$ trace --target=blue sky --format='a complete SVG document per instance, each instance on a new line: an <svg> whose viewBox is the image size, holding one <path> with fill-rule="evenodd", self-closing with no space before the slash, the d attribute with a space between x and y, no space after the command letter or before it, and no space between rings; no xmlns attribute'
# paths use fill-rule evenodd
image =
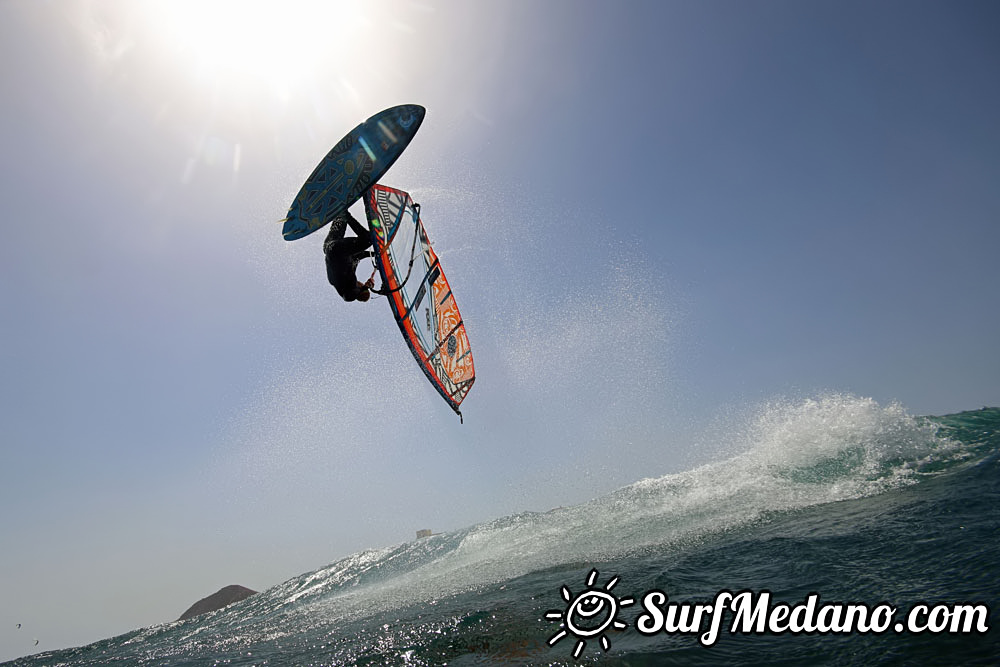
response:
<svg viewBox="0 0 1000 667"><path fill-rule="evenodd" d="M726 447L723 424L765 401L842 392L901 404L913 414L941 414L1000 403L999 336L1000 124L998 9L990 2L342 2L213 3L7 0L0 2L0 207L6 238L0 249L2 324L0 658L83 643L175 618L196 600L231 582L262 589L356 551L406 541L420 528L449 530L510 513L578 503L638 479L692 467ZM320 234L286 244L278 223L302 181L333 143L362 119L399 102L427 107L425 125L383 182L412 192L467 320L479 376L459 422L421 377L382 301L345 305L325 281Z"/></svg>

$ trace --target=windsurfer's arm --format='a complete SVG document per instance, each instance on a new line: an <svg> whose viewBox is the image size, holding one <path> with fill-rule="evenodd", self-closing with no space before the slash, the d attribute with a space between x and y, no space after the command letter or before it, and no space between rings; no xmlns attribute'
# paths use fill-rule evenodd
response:
<svg viewBox="0 0 1000 667"><path fill-rule="evenodd" d="M373 251L368 250L366 251L360 251L356 252L351 255L351 259L356 262L357 262L363 259L373 257L374 255Z"/></svg>

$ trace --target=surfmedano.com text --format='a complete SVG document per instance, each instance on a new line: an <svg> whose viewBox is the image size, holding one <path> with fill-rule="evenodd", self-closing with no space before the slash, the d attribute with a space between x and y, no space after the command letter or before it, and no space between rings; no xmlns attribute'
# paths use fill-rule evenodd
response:
<svg viewBox="0 0 1000 667"><path fill-rule="evenodd" d="M732 592L724 589L716 595L712 604L672 603L664 591L652 590L642 595L641 602L644 611L636 618L636 628L641 634L649 636L662 632L669 634L700 634L698 642L707 647L717 642L726 616L731 618L729 633L758 634L878 634L890 632L971 634L987 632L990 609L984 604L929 605L922 603L915 604L904 617L897 618L897 608L885 603L877 605L834 603L820 605L820 595L812 592L800 604L772 603L771 591L763 590L756 594L750 591Z"/></svg>

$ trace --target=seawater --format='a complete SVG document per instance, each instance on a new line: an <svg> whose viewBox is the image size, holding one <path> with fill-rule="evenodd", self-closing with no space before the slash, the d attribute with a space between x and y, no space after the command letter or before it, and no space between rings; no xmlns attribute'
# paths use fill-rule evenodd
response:
<svg viewBox="0 0 1000 667"><path fill-rule="evenodd" d="M913 417L899 407L850 396L834 395L766 406L741 429L726 436L734 455L686 472L640 481L584 504L543 513L523 513L390 548L364 551L283 583L228 608L190 620L151 627L83 647L40 654L12 662L17 665L516 665L833 664L999 664L1000 632L993 629L1000 593L1000 409L983 409L940 417ZM987 632L781 633L732 633L725 622L716 641L707 647L696 633L639 633L642 594L656 589L676 602L710 604L722 590L768 592L774 601L798 606L814 593L825 604L891 605L901 620L915 604L977 605L988 609ZM584 638L568 631L567 618L576 630L586 625L566 613L585 590L601 590L620 603L613 611L617 624Z"/></svg>

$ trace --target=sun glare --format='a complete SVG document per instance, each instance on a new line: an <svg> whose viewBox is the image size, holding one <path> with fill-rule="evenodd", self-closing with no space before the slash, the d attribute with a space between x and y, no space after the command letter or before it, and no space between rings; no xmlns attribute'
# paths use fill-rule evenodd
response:
<svg viewBox="0 0 1000 667"><path fill-rule="evenodd" d="M148 3L148 15L154 29L183 66L189 67L196 76L219 84L260 86L264 84L275 92L287 94L300 82L317 75L318 68L327 68L339 54L350 53L356 46L363 22L362 3L352 0L163 0Z"/></svg>

